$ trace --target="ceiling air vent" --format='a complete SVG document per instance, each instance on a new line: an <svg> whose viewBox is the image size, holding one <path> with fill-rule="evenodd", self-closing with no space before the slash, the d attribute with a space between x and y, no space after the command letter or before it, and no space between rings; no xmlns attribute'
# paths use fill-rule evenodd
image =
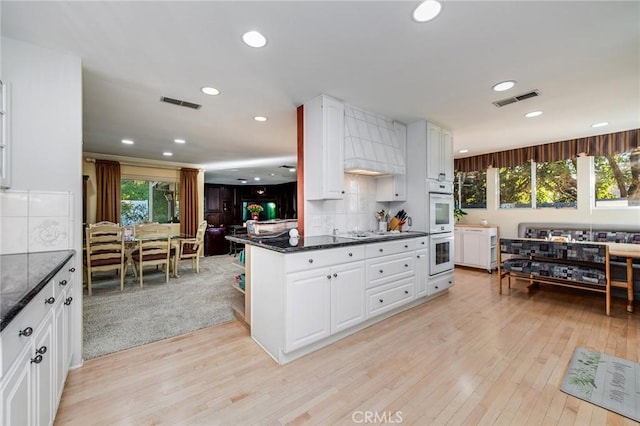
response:
<svg viewBox="0 0 640 426"><path fill-rule="evenodd" d="M169 103L175 105L193 109L197 110L201 108L202 105L197 104L186 101L176 99L162 96L164 97L161 97L161 102Z"/></svg>
<svg viewBox="0 0 640 426"><path fill-rule="evenodd" d="M499 108L513 103L525 100L531 98L536 97L540 95L537 89L533 91L508 98L493 102L494 105Z"/></svg>

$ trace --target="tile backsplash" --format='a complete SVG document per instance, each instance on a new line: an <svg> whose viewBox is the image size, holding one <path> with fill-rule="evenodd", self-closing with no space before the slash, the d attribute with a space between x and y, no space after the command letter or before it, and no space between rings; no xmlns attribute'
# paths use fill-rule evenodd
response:
<svg viewBox="0 0 640 426"><path fill-rule="evenodd" d="M377 230L378 226L375 212L381 209L388 210L389 203L376 202L376 181L374 177L344 173L344 180L345 195L341 200L325 200L308 202L311 208L304 213L320 217L320 228L314 226L307 231L307 235L331 235L334 229L338 229L340 234L355 230Z"/></svg>
<svg viewBox="0 0 640 426"><path fill-rule="evenodd" d="M0 254L6 254L60 250L73 248L73 231L74 227L73 208L73 193L68 192L27 191L8 190L0 193Z"/></svg>

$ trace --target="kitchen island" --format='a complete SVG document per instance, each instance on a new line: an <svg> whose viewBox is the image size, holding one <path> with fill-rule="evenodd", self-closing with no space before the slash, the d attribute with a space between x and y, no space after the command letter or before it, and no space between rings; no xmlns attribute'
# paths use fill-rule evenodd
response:
<svg viewBox="0 0 640 426"><path fill-rule="evenodd" d="M288 237L230 237L246 246L246 287L247 307L252 338L278 363L284 364L343 338L373 324L445 293L452 284L452 278L447 285L428 286L428 234L421 232L372 234L364 238L348 238L340 236Z"/></svg>

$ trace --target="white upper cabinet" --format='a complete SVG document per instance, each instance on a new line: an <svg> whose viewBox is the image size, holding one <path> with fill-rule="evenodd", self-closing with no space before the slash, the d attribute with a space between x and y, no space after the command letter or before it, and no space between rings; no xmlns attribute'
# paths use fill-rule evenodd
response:
<svg viewBox="0 0 640 426"><path fill-rule="evenodd" d="M453 139L452 134L449 130L443 129L438 126L431 123L427 122L427 159L427 178L442 181L453 182Z"/></svg>
<svg viewBox="0 0 640 426"><path fill-rule="evenodd" d="M340 102L325 95L321 95L304 104L304 165L305 177L304 182L306 200L338 199L343 198L344 192L344 105Z"/></svg>
<svg viewBox="0 0 640 426"><path fill-rule="evenodd" d="M8 114L8 103L9 101L8 86L0 80L0 188L9 188L11 185L11 180L10 169L11 165L10 160L10 149L9 142L10 142Z"/></svg>

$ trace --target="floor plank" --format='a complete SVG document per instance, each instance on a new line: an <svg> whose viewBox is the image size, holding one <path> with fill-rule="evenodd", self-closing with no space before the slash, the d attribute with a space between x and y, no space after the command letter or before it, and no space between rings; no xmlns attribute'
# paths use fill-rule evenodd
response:
<svg viewBox="0 0 640 426"><path fill-rule="evenodd" d="M584 346L637 362L639 355L640 316L625 313L625 300L614 299L611 317L605 316L602 296L590 293L544 286L531 294L516 288L499 295L497 289L497 275L465 268L457 270L455 285L448 294L379 323L341 341L284 366L279 366L252 341L244 325L236 321L87 361L83 367L69 373L55 425L116 424L156 425L317 424L354 424L368 415L405 424L587 425L616 424L627 425L635 422L560 392L559 388L575 346Z"/></svg>

